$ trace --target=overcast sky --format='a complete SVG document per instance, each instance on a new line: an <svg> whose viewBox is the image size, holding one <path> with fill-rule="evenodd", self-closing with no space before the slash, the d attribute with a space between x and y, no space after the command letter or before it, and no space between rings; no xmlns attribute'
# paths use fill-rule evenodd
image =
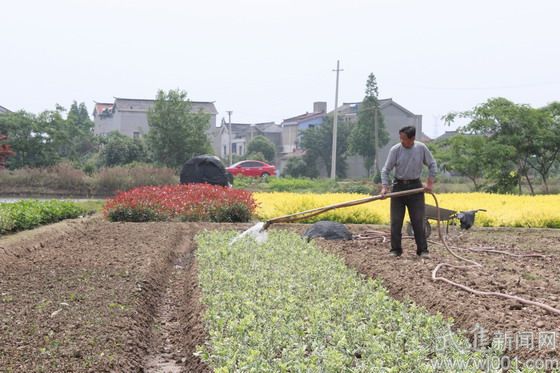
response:
<svg viewBox="0 0 560 373"><path fill-rule="evenodd" d="M77 0L25 1L2 1L0 8L0 105L13 111L22 109L34 113L54 108L57 103L69 108L73 100L85 103L91 113L95 102L111 102L117 97L154 99L158 89L184 89L192 101L215 101L219 121L232 109L232 122L278 122L282 119L312 111L313 101L327 101L328 111L334 109L337 59L341 61L339 103L362 101L368 74L375 73L381 98L390 98L423 118L424 132L433 137L447 130L439 118L448 112L468 110L492 97L504 97L516 102L538 107L560 100L560 2L552 0L511 1L473 0L466 1L342 0L200 0L196 1L144 0L139 1Z"/></svg>

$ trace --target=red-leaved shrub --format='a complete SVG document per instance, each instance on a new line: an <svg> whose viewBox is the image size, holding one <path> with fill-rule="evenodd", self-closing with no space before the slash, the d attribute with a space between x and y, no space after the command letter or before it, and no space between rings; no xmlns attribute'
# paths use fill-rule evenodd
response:
<svg viewBox="0 0 560 373"><path fill-rule="evenodd" d="M193 221L242 222L247 222L256 208L256 204L250 192L205 184L187 184L183 185L149 186L139 187L119 194L105 203L104 210L105 216L112 221L165 221L170 220Z"/></svg>

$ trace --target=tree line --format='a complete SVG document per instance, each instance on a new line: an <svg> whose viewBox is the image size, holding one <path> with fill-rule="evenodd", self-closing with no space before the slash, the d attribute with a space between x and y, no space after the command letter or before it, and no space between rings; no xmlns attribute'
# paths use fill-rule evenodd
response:
<svg viewBox="0 0 560 373"><path fill-rule="evenodd" d="M460 118L467 120L467 124L459 128L456 136L428 144L432 149L442 171L464 176L473 182L475 190L503 193L522 193L522 187L526 184L530 194L535 194L534 184L537 177L541 180L545 193L549 192L549 178L559 171L560 139L560 102L554 102L542 108L533 108L528 105L514 103L504 98L493 98L469 111L447 114L444 118L449 125Z"/></svg>
<svg viewBox="0 0 560 373"><path fill-rule="evenodd" d="M0 115L0 147L3 151L3 164L10 169L26 167L45 167L66 161L89 173L101 168L129 164L135 162L151 163L178 169L193 156L212 152L207 132L209 124L208 114L191 112L191 105L184 90L158 91L154 105L148 114L149 131L145 138L134 139L115 132L105 136L96 136L85 104L73 102L68 111L60 105L37 115L22 111ZM447 114L444 118L448 125L460 119L467 122L453 137L428 143L443 174L463 176L472 181L475 190L504 193L521 193L525 184L531 194L535 193L534 185L537 179L542 183L544 192L548 194L550 177L559 173L560 139L560 102L555 102L539 109L514 103L504 98L493 98L467 111ZM380 166L376 160L375 142L378 149L387 144L389 138L379 106L377 81L371 73L366 83L365 96L359 108L357 123L338 122L337 131L337 177L344 178L347 170L346 158L354 153L363 157L365 169L378 180ZM289 158L284 173L289 176L317 177L322 166L330 175L333 125L333 117L327 117L324 124L302 131L298 137L299 147L304 151L302 156ZM273 163L277 152L272 142L263 136L257 136L247 145L248 154L233 160L256 159Z"/></svg>
<svg viewBox="0 0 560 373"><path fill-rule="evenodd" d="M143 138L131 138L118 132L113 132L104 137L93 134L94 124L89 115L85 104L74 101L68 110L58 104L54 110L47 110L37 115L23 111L0 114L0 147L2 151L2 165L9 169L50 167L63 161L70 162L75 167L90 173L100 168L124 165L137 162L154 164L169 167L177 170L188 160L196 155L213 153L207 133L209 126L209 115L201 112L192 112L186 92L179 89L166 92L158 91L154 105L148 113L149 133ZM262 136L256 136L248 145L249 158L274 162L275 150L274 145L267 139Z"/></svg>

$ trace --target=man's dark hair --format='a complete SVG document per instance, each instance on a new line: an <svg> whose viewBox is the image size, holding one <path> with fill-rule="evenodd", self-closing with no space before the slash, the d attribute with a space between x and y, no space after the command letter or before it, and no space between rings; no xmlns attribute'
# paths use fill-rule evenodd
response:
<svg viewBox="0 0 560 373"><path fill-rule="evenodd" d="M408 138L410 139L414 137L415 137L416 132L416 128L413 126L404 126L406 127L402 127L399 131L399 133L405 133Z"/></svg>

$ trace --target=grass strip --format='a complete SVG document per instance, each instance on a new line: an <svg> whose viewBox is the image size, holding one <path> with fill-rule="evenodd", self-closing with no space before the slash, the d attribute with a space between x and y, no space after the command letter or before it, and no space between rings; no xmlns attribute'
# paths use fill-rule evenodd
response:
<svg viewBox="0 0 560 373"><path fill-rule="evenodd" d="M463 336L453 333L449 322L438 315L434 316L411 304L404 304L391 298L378 281L368 279L345 266L339 258L322 252L293 233L280 231L270 232L268 241L260 245L248 237L229 247L229 241L235 236L235 232L205 232L197 235L198 251L199 279L203 292L203 302L207 308L205 319L209 333L209 339L206 345L199 348L198 354L217 372L242 371L259 372L460 372L493 371L492 367L499 362L499 356L490 351L472 351L470 343Z"/></svg>
<svg viewBox="0 0 560 373"><path fill-rule="evenodd" d="M0 234L25 230L71 218L75 218L87 214L88 210L84 209L73 202L54 200L41 201L35 200L22 200L14 203L0 203Z"/></svg>

